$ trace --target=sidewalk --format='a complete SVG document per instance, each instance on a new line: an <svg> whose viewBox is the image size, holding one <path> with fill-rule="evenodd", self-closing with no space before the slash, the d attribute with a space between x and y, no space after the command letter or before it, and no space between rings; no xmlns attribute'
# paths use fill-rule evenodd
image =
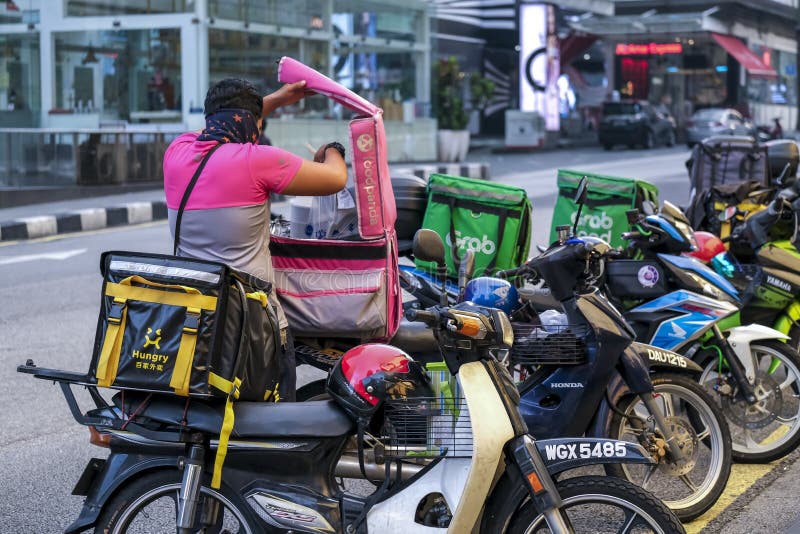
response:
<svg viewBox="0 0 800 534"><path fill-rule="evenodd" d="M18 240L45 237L58 234L97 230L108 227L144 223L166 219L168 213L162 187L138 192L54 201L0 209L0 241ZM426 179L430 173L437 172L486 179L490 178L490 167L486 163L470 161L456 164L433 163L429 164L403 164L391 165L390 175L413 174Z"/></svg>

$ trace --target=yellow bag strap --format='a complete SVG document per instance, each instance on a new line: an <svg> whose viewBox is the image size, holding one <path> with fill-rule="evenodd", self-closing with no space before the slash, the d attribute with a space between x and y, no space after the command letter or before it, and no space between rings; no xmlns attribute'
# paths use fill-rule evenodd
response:
<svg viewBox="0 0 800 534"><path fill-rule="evenodd" d="M137 275L133 276L130 276L120 281L119 284L122 285L132 286L134 282L140 284L144 284L155 287L174 289L179 289L191 294L202 294L198 289L193 287L175 284L168 284L153 282Z"/></svg>
<svg viewBox="0 0 800 534"><path fill-rule="evenodd" d="M263 307L267 308L266 307L268 303L268 297L266 293L262 291L258 291L250 293L246 293L246 297L250 299L260 301Z"/></svg>
<svg viewBox="0 0 800 534"><path fill-rule="evenodd" d="M170 382L170 387L174 389L177 395L188 396L189 392L190 380L192 363L196 346L197 336L200 322L201 312L200 308L187 307L186 316L183 327L177 355Z"/></svg>
<svg viewBox="0 0 800 534"><path fill-rule="evenodd" d="M200 294L191 294L147 288L108 282L106 286L105 292L107 296L118 297L125 299L183 307L192 307L215 312L217 304L217 297Z"/></svg>
<svg viewBox="0 0 800 534"><path fill-rule="evenodd" d="M127 312L126 298L116 297L113 302L111 309L107 318L107 327L96 371L96 377L98 380L98 385L102 387L108 387L112 384L116 377L120 354Z"/></svg>
<svg viewBox="0 0 800 534"><path fill-rule="evenodd" d="M230 382L231 386L225 406L225 411L214 464L211 485L212 489L219 489L221 482L222 467L226 458L229 439L234 426L234 418L233 401L239 398L239 388L241 384L241 379L235 378ZM217 375L210 373L210 380ZM216 377L222 380L221 377Z"/></svg>

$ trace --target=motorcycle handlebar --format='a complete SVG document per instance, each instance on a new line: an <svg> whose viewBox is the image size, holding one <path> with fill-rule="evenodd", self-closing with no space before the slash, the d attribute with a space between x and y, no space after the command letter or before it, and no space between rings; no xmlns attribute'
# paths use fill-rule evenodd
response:
<svg viewBox="0 0 800 534"><path fill-rule="evenodd" d="M516 268L499 271L496 274L498 278L502 278L504 279L514 277L519 275L523 273L526 269L526 265Z"/></svg>
<svg viewBox="0 0 800 534"><path fill-rule="evenodd" d="M409 309L406 313L406 317L409 321L414 322L420 322L424 323L429 326L433 326L437 324L439 319L439 313L427 311L425 310Z"/></svg>

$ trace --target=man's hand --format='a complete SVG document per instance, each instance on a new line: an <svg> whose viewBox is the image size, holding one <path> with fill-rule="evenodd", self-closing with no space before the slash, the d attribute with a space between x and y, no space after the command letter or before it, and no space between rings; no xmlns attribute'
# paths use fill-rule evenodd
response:
<svg viewBox="0 0 800 534"><path fill-rule="evenodd" d="M264 97L262 103L262 116L265 117L273 112L277 108L294 104L306 96L313 93L305 90L306 83L304 80L297 82L283 85L280 89Z"/></svg>

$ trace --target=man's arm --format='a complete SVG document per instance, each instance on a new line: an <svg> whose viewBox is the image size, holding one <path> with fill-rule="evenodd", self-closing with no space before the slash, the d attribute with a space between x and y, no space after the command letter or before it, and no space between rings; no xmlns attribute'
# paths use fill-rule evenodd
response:
<svg viewBox="0 0 800 534"><path fill-rule="evenodd" d="M323 147L317 153L315 160L324 159L320 162L304 160L294 177L281 193L288 195L313 196L333 194L341 190L345 187L347 179L347 169L344 159L337 149Z"/></svg>

